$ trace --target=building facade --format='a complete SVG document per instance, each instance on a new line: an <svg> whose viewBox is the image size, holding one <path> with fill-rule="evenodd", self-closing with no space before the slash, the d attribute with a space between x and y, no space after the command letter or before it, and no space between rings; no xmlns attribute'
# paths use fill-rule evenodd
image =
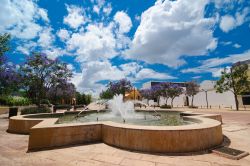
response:
<svg viewBox="0 0 250 166"><path fill-rule="evenodd" d="M239 102L239 107L242 108L250 108L250 89L249 91L243 92L243 94L242 95L238 95L237 97ZM238 62L233 64L232 67L233 69L236 65L237 66L244 64L247 64L248 65L248 69L247 73L249 82L250 80L250 58L249 60L241 61Z"/></svg>

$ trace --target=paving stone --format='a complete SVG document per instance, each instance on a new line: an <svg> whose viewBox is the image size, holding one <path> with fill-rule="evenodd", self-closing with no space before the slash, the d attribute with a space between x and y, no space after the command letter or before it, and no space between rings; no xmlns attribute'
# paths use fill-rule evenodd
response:
<svg viewBox="0 0 250 166"><path fill-rule="evenodd" d="M153 166L157 165L153 162L139 160L133 159L127 159L127 158L123 160L122 161L120 164L120 165L125 166Z"/></svg>
<svg viewBox="0 0 250 166"><path fill-rule="evenodd" d="M6 132L8 125L8 119L2 117L6 116L8 115L0 115L0 166L26 166L33 165L37 166L44 165L48 166L55 165L67 165L71 166L75 165L98 166L136 165L144 166L145 165L168 166L179 165L192 166L201 165L233 166L237 165L244 166L250 166L250 155L240 160L231 160L211 153L207 154L203 154L182 156L174 156L159 154L150 154L134 152L116 148L102 143L83 145L77 145L75 146L35 152L27 153L28 135L11 134ZM250 112L229 112L221 111L223 119L226 123L223 127L223 132L231 141L230 147L250 152L250 125ZM208 112L211 113L219 113L214 110Z"/></svg>
<svg viewBox="0 0 250 166"><path fill-rule="evenodd" d="M124 159L121 157L112 156L108 155L100 154L92 158L94 160L103 162L115 164L118 164Z"/></svg>

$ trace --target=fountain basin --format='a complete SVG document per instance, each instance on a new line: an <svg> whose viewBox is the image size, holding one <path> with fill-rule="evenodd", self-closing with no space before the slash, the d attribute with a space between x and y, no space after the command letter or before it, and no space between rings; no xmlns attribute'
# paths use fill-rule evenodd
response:
<svg viewBox="0 0 250 166"><path fill-rule="evenodd" d="M18 133L24 133L29 134L29 141L28 150L37 150L75 144L81 144L93 142L103 142L110 145L126 149L147 152L176 153L194 152L209 149L219 145L222 143L223 139L221 124L221 115L212 114L197 114L187 113L188 117L182 112L184 120L194 122L191 124L176 126L146 126L130 124L126 124L107 121L103 122L71 123L57 124L59 114L53 114L54 118L37 118L33 115L19 116L11 117L9 121L9 132ZM52 114L40 114L49 116Z"/></svg>

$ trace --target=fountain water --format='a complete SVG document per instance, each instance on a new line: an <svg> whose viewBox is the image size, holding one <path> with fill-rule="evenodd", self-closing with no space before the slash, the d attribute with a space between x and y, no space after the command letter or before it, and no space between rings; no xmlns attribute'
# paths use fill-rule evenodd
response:
<svg viewBox="0 0 250 166"><path fill-rule="evenodd" d="M112 98L114 99L109 100L108 105L110 109L112 114L118 117L122 117L124 119L133 117L135 113L134 109L134 105L133 102L129 101L124 102L123 99L123 95L121 94L117 95L116 95Z"/></svg>

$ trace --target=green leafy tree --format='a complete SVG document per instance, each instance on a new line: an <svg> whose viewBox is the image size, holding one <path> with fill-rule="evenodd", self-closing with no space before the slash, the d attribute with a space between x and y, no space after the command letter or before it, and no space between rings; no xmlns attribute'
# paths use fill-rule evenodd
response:
<svg viewBox="0 0 250 166"><path fill-rule="evenodd" d="M3 63L2 58L6 52L10 50L9 43L9 42L11 38L10 34L4 33L6 34L0 35L0 65Z"/></svg>
<svg viewBox="0 0 250 166"><path fill-rule="evenodd" d="M10 43L11 36L8 34L2 34L4 35L0 35L0 95L5 96L6 96L18 91L20 87L20 83L18 83L22 81L20 74L17 71L16 66L11 63L7 63L7 60L5 56L6 52L10 50L9 41Z"/></svg>
<svg viewBox="0 0 250 166"><path fill-rule="evenodd" d="M194 97L199 91L199 87L200 87L196 81L190 81L192 82L188 82L186 88L186 95L191 97L191 105L193 108L193 103Z"/></svg>
<svg viewBox="0 0 250 166"><path fill-rule="evenodd" d="M239 110L239 103L237 97L237 95L240 95L250 89L250 83L248 79L247 73L248 69L248 65L246 64L241 64L243 65L238 65L231 68L229 72L225 67L224 71L222 71L221 76L221 78L217 81L215 86L216 90L216 92L221 93L228 91L230 91L233 93L235 101L236 106L236 110Z"/></svg>
<svg viewBox="0 0 250 166"><path fill-rule="evenodd" d="M167 93L169 98L171 98L171 107L173 107L173 101L176 97L180 96L183 92L183 90L180 86L176 85L172 85L166 90L166 94Z"/></svg>
<svg viewBox="0 0 250 166"><path fill-rule="evenodd" d="M114 93L112 93L108 88L106 91L102 91L99 96L100 96L101 99L112 99L114 95Z"/></svg>
<svg viewBox="0 0 250 166"><path fill-rule="evenodd" d="M33 55L29 57L28 58L26 62L21 68L21 72L24 79L24 87L26 90L28 95L33 101L35 103L39 105L41 100L41 99L45 99L47 94L50 90L52 88L57 92L57 88L68 87L66 86L61 86L63 85L67 85L67 83L70 79L72 76L72 72L68 69L66 64L61 62L58 60L53 60L49 58L48 58L46 54L38 53L33 53ZM58 93L55 93L54 93L56 99Z"/></svg>
<svg viewBox="0 0 250 166"><path fill-rule="evenodd" d="M89 105L87 104L91 103L92 99L92 96L91 95L78 92L76 92L76 101L78 105L84 104L85 105Z"/></svg>

